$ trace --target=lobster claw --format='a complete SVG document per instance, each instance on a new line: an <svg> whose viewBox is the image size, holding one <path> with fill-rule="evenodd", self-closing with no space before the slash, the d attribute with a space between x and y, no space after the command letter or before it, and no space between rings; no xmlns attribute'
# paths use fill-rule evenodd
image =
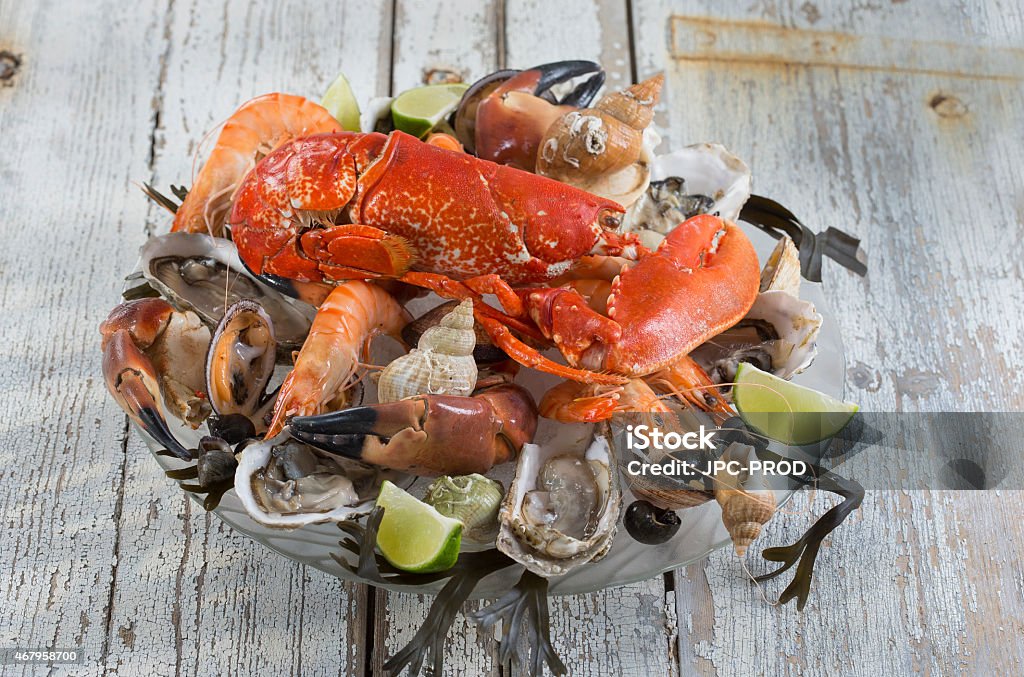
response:
<svg viewBox="0 0 1024 677"><path fill-rule="evenodd" d="M419 395L392 403L362 406L315 416L296 417L290 421L290 433L293 438L329 453L420 475L460 475L486 472L495 465L512 460L526 443L532 440L537 424L537 408L528 392L518 386L505 384L483 390L471 397L436 395Z"/></svg>
<svg viewBox="0 0 1024 677"><path fill-rule="evenodd" d="M159 403L161 397L158 377L152 362L135 344L129 331L120 328L107 338L103 353L103 372L106 385L113 398L132 419L154 439L183 461L191 460L191 454L172 434L162 412Z"/></svg>
<svg viewBox="0 0 1024 677"><path fill-rule="evenodd" d="M567 112L588 104L603 84L605 75L599 64L588 61L562 61L542 65L520 72L501 84L480 102L476 110L475 131L475 149L478 157L533 172L540 141L550 125ZM554 102L548 91L555 85L586 73L596 73L579 85L558 103Z"/></svg>

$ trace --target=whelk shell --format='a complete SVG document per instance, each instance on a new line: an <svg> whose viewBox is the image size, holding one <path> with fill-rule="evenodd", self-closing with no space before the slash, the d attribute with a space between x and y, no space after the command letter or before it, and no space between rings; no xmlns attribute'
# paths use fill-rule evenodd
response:
<svg viewBox="0 0 1024 677"><path fill-rule="evenodd" d="M438 325L427 329L420 338L417 348L389 364L382 372L378 384L378 400L383 403L395 401L418 394L442 394L466 396L472 393L476 385L478 372L473 353L476 342L472 304L472 300L466 300L445 316Z"/></svg>

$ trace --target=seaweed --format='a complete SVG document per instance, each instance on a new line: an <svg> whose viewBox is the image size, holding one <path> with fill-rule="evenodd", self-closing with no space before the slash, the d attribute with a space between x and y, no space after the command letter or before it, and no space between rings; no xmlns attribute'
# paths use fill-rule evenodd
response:
<svg viewBox="0 0 1024 677"><path fill-rule="evenodd" d="M503 635L499 645L499 659L503 662L510 660L522 665L520 635L522 620L526 620L526 643L530 648L529 664L531 675L542 675L544 661L555 676L567 674L567 668L557 655L550 641L550 625L547 598L548 580L526 569L516 586L502 597L488 606L472 614L471 618L487 629L502 620Z"/></svg>
<svg viewBox="0 0 1024 677"><path fill-rule="evenodd" d="M519 564L496 549L461 553L454 566L446 571L424 574L412 574L396 569L376 552L376 536L385 510L377 506L369 515L365 527L352 519L341 522L337 526L348 535L339 544L343 549L358 555L358 565L352 566L346 557L332 554L333 559L348 571L366 580L389 584L418 585L449 579L430 606L426 619L411 641L385 663L384 669L395 676L408 668L410 675L418 674L426 660L435 676L443 674L444 647L452 625L459 611L482 579L495 572ZM528 637L531 648L531 674L542 675L542 658L556 674L565 674L565 666L555 653L551 643L546 580L526 570L517 585L499 600L472 615L472 619L485 628L503 619L504 634L498 646L501 658L518 657L514 652L520 636ZM526 622L526 634L521 636L521 623Z"/></svg>
<svg viewBox="0 0 1024 677"><path fill-rule="evenodd" d="M194 463L178 469L166 470L164 475L178 482L180 488L187 492L199 495L205 494L203 501L203 507L208 512L212 511L218 507L224 494L234 486L231 479L205 486L198 484L186 484L184 481L198 479L198 466ZM167 455L177 458L174 454L165 450L157 451L157 455Z"/></svg>
<svg viewBox="0 0 1024 677"><path fill-rule="evenodd" d="M822 232L814 233L788 209L777 202L759 195L751 195L741 210L740 218L778 239L784 234L789 235L799 252L802 277L813 282L821 282L822 256L826 256L860 276L866 275L866 256L858 239L838 229L831 227Z"/></svg>
<svg viewBox="0 0 1024 677"><path fill-rule="evenodd" d="M142 191L152 200L162 207L175 214L180 206L180 203L156 190L150 183L142 183ZM183 186L176 186L171 183L170 188L171 193L179 200L183 202L188 193L188 189Z"/></svg>
<svg viewBox="0 0 1024 677"><path fill-rule="evenodd" d="M820 489L840 495L844 500L826 512L794 543L788 546L768 548L762 552L762 557L769 561L782 563L781 568L754 578L758 582L772 579L785 572L798 562L796 573L779 598L779 604L785 604L796 598L798 610L802 611L809 596L817 554L824 538L841 525L846 519L861 503L865 495L865 489L858 483L815 465L808 464L809 473L795 479L805 485L813 485ZM758 455L778 461L784 458L772 452L762 451Z"/></svg>

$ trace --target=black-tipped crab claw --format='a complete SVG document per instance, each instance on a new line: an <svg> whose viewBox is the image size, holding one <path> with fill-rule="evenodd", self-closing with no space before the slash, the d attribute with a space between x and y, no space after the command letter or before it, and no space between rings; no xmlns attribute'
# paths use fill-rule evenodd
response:
<svg viewBox="0 0 1024 677"><path fill-rule="evenodd" d="M525 443L532 441L537 425L537 408L530 394L518 385L505 384L481 390L470 397L439 395L421 395L390 403L356 407L332 413L295 418L290 421L290 436L324 451L373 464L421 475L486 473L491 467L513 459Z"/></svg>
<svg viewBox="0 0 1024 677"><path fill-rule="evenodd" d="M209 343L210 332L193 313L177 313L167 302L157 298L147 298L126 302L116 307L101 325L103 359L102 364L105 383L113 398L132 419L152 437L179 458L191 461L191 454L171 433L164 414L169 410L195 427L209 414L210 408L204 392L201 357ZM199 365L197 369L178 369L179 365Z"/></svg>
<svg viewBox="0 0 1024 677"><path fill-rule="evenodd" d="M478 100L464 96L463 105L470 106L475 104L474 137L474 148L478 157L530 171L534 170L540 140L551 125L564 114L589 104L604 83L605 75L599 64L588 61L562 61L542 65L522 71L499 83L491 89L480 88ZM595 73L575 88L560 101L556 101L549 91L553 86L588 73Z"/></svg>

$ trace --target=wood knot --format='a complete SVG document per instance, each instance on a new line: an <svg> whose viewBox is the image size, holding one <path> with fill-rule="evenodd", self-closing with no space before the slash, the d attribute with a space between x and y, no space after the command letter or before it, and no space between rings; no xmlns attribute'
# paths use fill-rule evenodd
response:
<svg viewBox="0 0 1024 677"><path fill-rule="evenodd" d="M931 98L929 102L929 107L935 111L938 116L945 118L959 118L965 116L968 112L967 106L958 98L954 96L941 93L938 93Z"/></svg>
<svg viewBox="0 0 1024 677"><path fill-rule="evenodd" d="M12 86L14 77L22 65L22 59L18 55L6 50L0 50L0 86Z"/></svg>

